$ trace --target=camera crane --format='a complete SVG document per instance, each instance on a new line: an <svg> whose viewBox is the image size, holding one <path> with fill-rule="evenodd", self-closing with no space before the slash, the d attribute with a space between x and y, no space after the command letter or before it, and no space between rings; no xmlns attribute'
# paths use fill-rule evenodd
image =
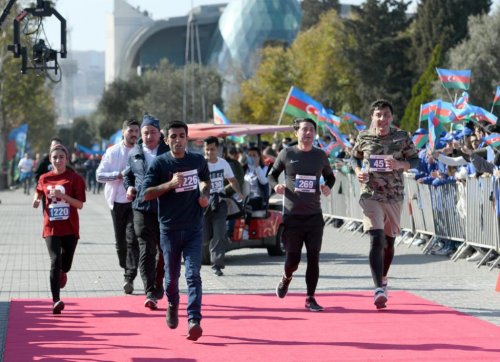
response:
<svg viewBox="0 0 500 362"><path fill-rule="evenodd" d="M61 47L59 52L62 59L67 57L66 38L66 19L51 5L50 1L37 0L36 6L31 8L24 8L15 18L13 24L13 44L8 46L8 50L13 52L15 58L21 57L21 73L26 74L28 70L33 70L45 72L52 69L56 75L60 69L57 58L57 51L48 47L43 39L38 39L32 48L32 56L31 60L32 66L28 66L28 51L26 46L22 46L21 39L20 23L29 15L40 18L49 17L53 15L60 21L60 27ZM9 0L0 18L0 29L3 24L17 0ZM53 62L53 64L48 63Z"/></svg>

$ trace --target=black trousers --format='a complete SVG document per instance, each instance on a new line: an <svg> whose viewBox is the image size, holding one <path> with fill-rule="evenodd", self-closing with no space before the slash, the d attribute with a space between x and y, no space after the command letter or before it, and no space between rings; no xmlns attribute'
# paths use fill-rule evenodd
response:
<svg viewBox="0 0 500 362"><path fill-rule="evenodd" d="M60 300L60 272L62 271L66 273L70 271L72 264L74 255L78 241L74 235L67 235L65 236L49 236L45 238L46 243L50 258L51 263L50 276L50 285L53 302L56 302Z"/></svg>
<svg viewBox="0 0 500 362"><path fill-rule="evenodd" d="M164 260L160 245L160 234L158 216L157 214L133 210L135 233L137 237L139 245L139 268L144 285L145 294L149 297L158 296L157 291L162 290L163 286L164 270Z"/></svg>
<svg viewBox="0 0 500 362"><path fill-rule="evenodd" d="M119 265L125 270L124 274L124 278L129 281L133 281L137 275L139 256L139 248L137 239L135 234L133 220L133 212L131 203L116 203L115 201L111 214L113 222L115 237L115 243L119 261Z"/></svg>

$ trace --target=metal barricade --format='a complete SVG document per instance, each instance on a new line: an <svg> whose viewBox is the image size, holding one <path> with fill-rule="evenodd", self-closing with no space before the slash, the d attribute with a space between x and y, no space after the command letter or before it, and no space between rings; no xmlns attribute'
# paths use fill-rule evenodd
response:
<svg viewBox="0 0 500 362"><path fill-rule="evenodd" d="M499 250L498 231L498 219L495 208L494 186L493 179L480 177L481 178L469 178L467 181L467 203L466 242L470 245Z"/></svg>
<svg viewBox="0 0 500 362"><path fill-rule="evenodd" d="M457 206L459 203L460 196L458 190L461 185L453 184L447 184L439 186L429 186L431 198L433 219L434 219L434 236L438 237L438 238L463 242L465 239L465 230L464 226L465 222L465 209L462 214L458 212Z"/></svg>
<svg viewBox="0 0 500 362"><path fill-rule="evenodd" d="M405 193L407 194L411 208L415 232L427 235L433 236L435 233L434 221L432 213L432 206L430 193L428 185L420 184L414 179L406 176L405 188L406 187Z"/></svg>
<svg viewBox="0 0 500 362"><path fill-rule="evenodd" d="M348 211L348 198L349 200L348 191L348 177L344 174L340 172L335 173L336 181L331 191L330 202L330 215L335 218L346 220L351 219Z"/></svg>

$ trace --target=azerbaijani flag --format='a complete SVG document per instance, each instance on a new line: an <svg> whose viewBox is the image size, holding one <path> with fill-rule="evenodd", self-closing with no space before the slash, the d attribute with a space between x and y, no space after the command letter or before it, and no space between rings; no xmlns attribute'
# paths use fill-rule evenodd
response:
<svg viewBox="0 0 500 362"><path fill-rule="evenodd" d="M475 120L476 122L482 121L486 121L494 125L496 124L498 118L493 114L480 107L469 104L466 106L456 114L458 120L469 119Z"/></svg>
<svg viewBox="0 0 500 362"><path fill-rule="evenodd" d="M330 124L326 124L326 127L330 132L337 142L340 142L343 147L352 147L352 145L349 141L346 135L342 134L339 129L335 126Z"/></svg>
<svg viewBox="0 0 500 362"><path fill-rule="evenodd" d="M431 151L434 151L435 147L435 146L439 141L440 136L442 132L441 132L439 120L438 121L436 117L434 117L434 113L432 111L429 113L428 120L428 130L429 146Z"/></svg>
<svg viewBox="0 0 500 362"><path fill-rule="evenodd" d="M440 80L445 88L452 89L459 89L468 90L469 88L471 77L471 70L453 70L438 68L436 70Z"/></svg>
<svg viewBox="0 0 500 362"><path fill-rule="evenodd" d="M426 145L429 140L429 138L428 134L417 134L412 137L412 140L417 149L423 148Z"/></svg>
<svg viewBox="0 0 500 362"><path fill-rule="evenodd" d="M343 148L342 144L341 142L333 141L329 143L329 145L324 148L323 149L327 156L332 155L330 154L334 153Z"/></svg>
<svg viewBox="0 0 500 362"><path fill-rule="evenodd" d="M366 129L366 122L364 121L360 118L352 114L345 112L344 113L343 117L341 118L349 123L354 123L355 128L359 131Z"/></svg>
<svg viewBox="0 0 500 362"><path fill-rule="evenodd" d="M469 102L469 95L465 90L462 94L462 95L454 104L455 108L460 109L462 109L466 107L466 106Z"/></svg>
<svg viewBox="0 0 500 362"><path fill-rule="evenodd" d="M455 112L455 108L452 103L446 102L439 99L422 105L421 108L420 120L427 120L430 112L434 112L434 116L438 118L440 122L444 123L448 123L455 122L457 119Z"/></svg>
<svg viewBox="0 0 500 362"><path fill-rule="evenodd" d="M500 145L500 134L498 133L493 133L486 137L485 136L485 140L486 144L492 147L499 147Z"/></svg>
<svg viewBox="0 0 500 362"><path fill-rule="evenodd" d="M227 118L214 103L213 108L213 118L214 124L221 125L226 124L224 125L230 124L230 122Z"/></svg>
<svg viewBox="0 0 500 362"><path fill-rule="evenodd" d="M20 155L24 152L26 145L28 128L28 124L21 124L20 126L11 130L8 136L7 149L7 160L11 161L18 152Z"/></svg>
<svg viewBox="0 0 500 362"><path fill-rule="evenodd" d="M320 114L320 118L324 119L325 123L335 125L333 126L339 127L341 122L341 118L335 115L334 114L333 110L329 109L325 109L323 108L321 113Z"/></svg>
<svg viewBox="0 0 500 362"><path fill-rule="evenodd" d="M321 124L325 123L324 122L324 116L323 111L324 107L318 102L308 95L297 88L292 86L289 93L287 98L285 107L284 112L290 115L295 117L299 117L310 118Z"/></svg>
<svg viewBox="0 0 500 362"><path fill-rule="evenodd" d="M500 104L500 86L497 86L495 95L493 101L493 106L499 106Z"/></svg>

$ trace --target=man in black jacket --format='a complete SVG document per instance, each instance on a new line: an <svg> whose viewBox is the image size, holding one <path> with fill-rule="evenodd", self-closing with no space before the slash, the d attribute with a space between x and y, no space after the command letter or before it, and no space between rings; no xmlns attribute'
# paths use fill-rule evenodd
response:
<svg viewBox="0 0 500 362"><path fill-rule="evenodd" d="M147 170L155 157L169 151L169 147L163 140L163 136L160 131L159 120L146 114L141 125L141 138L130 152L124 181L124 185L127 190L127 196L132 202L134 222L134 229L139 242L139 267L144 286L146 297L144 306L152 310L157 309L157 300L163 298L164 259L159 245L160 233L158 219L158 209L157 200L144 201L142 183Z"/></svg>

